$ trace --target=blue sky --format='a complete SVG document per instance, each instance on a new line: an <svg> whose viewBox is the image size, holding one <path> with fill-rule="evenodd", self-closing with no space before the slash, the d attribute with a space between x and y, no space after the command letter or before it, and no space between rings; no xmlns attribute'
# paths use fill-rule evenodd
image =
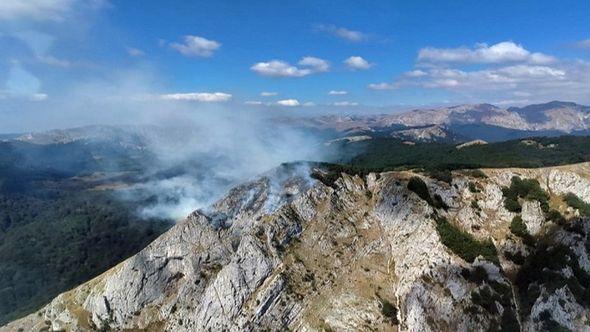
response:
<svg viewBox="0 0 590 332"><path fill-rule="evenodd" d="M118 108L112 114L121 114L125 109L173 103L196 108L222 104L235 108L242 107L303 109L312 108L317 112L366 112L406 106L485 102L507 105L540 102L557 99L590 104L590 2L584 1L224 1L4 0L0 2L0 121L4 121L1 131L35 115L56 126L66 117L81 114L80 108L91 110ZM94 113L86 122L102 120ZM269 96L261 96L261 92L274 92Z"/></svg>

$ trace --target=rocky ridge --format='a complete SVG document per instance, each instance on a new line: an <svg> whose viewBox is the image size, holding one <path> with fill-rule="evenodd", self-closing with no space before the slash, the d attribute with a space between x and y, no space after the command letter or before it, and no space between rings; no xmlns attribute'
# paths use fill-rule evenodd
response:
<svg viewBox="0 0 590 332"><path fill-rule="evenodd" d="M381 331L479 331L495 329L537 331L557 326L575 330L589 330L590 309L584 299L589 284L580 277L590 273L588 250L589 221L579 217L578 211L567 206L560 197L569 192L590 203L590 163L569 166L537 169L502 169L484 170L485 174L457 171L451 184L434 180L411 172L390 172L363 176L342 174L333 182L322 170L312 170L319 182L308 177L310 171L301 165L286 165L236 188L206 211L196 211L140 252L98 277L58 297L37 312L2 327L0 331L91 331L95 330L160 331L257 331L261 330L338 331L376 330ZM551 221L546 216L539 201L522 199L522 213L509 212L504 206L503 187L509 186L514 176L536 179L548 195L551 208L566 216L566 221ZM498 256L480 255L472 259L457 251L447 233L450 229L474 243L491 243ZM532 271L545 251L563 259L559 266L544 266L540 271L549 271L565 283L552 284L524 271ZM536 245L528 245L511 231L511 223L517 215L521 216L528 232L537 239ZM432 200L407 188L408 184L415 177L422 179ZM562 257L552 250L565 247Z"/></svg>

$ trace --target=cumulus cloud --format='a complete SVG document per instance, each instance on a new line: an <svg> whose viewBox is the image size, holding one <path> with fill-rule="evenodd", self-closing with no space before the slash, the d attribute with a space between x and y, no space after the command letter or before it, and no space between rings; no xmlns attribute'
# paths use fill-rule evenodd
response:
<svg viewBox="0 0 590 332"><path fill-rule="evenodd" d="M359 56L351 56L344 61L348 68L352 70L364 70L369 69L372 65L367 61L363 58Z"/></svg>
<svg viewBox="0 0 590 332"><path fill-rule="evenodd" d="M498 99L512 100L511 96L524 97L533 100L536 96L538 100L555 99L568 99L579 100L585 98L586 91L590 88L590 64L582 61L571 63L565 63L554 66L550 66L523 64L512 65L490 68L467 70L452 68L432 68L419 77L412 77L403 75L396 81L389 83L380 83L368 85L370 89L381 90L394 89L408 87L415 87L429 89L440 89L452 91L462 94L469 94L480 99L487 99L491 98Z"/></svg>
<svg viewBox="0 0 590 332"><path fill-rule="evenodd" d="M202 92L198 92L194 93L186 93L164 94L159 97L164 100L186 101L209 102L225 102L231 100L232 96L231 94L219 92L210 93Z"/></svg>
<svg viewBox="0 0 590 332"><path fill-rule="evenodd" d="M368 85L368 88L374 90L392 90L398 88L397 84L384 82L379 82L381 83L373 83Z"/></svg>
<svg viewBox="0 0 590 332"><path fill-rule="evenodd" d="M261 101L245 101L244 104L247 105L263 105L263 102Z"/></svg>
<svg viewBox="0 0 590 332"><path fill-rule="evenodd" d="M403 73L391 82L372 83L367 87L374 90L389 90L407 88L438 89L453 93L463 99L467 98L480 101L496 101L514 103L518 100L522 102L542 102L550 99L567 100L575 100L579 102L588 102L587 92L590 88L590 61L559 59L552 56L531 52L512 42L506 42L491 46L479 45L474 49L437 49L445 52L424 52L424 48L418 53L417 63L421 68ZM443 66L435 64L431 66L422 66L426 60L433 60L435 54L445 61ZM477 63L477 66L464 66Z"/></svg>
<svg viewBox="0 0 590 332"><path fill-rule="evenodd" d="M536 52L530 52L520 45L510 41L505 41L489 46L486 43L478 44L473 48L464 47L454 48L435 48L429 47L421 49L418 54L418 62L443 63L493 63L524 62L532 64L549 64L556 61L555 57Z"/></svg>
<svg viewBox="0 0 590 332"><path fill-rule="evenodd" d="M270 77L301 77L316 73L325 72L329 70L329 63L325 60L314 57L308 56L303 58L298 62L298 66L291 65L287 62L280 60L273 60L266 62L260 62L253 65L250 69L260 75Z"/></svg>
<svg viewBox="0 0 590 332"><path fill-rule="evenodd" d="M184 36L184 43L171 43L170 46L178 51L182 54L186 56L207 57L212 56L215 51L221 47L221 45L219 42L207 39L199 36L192 35Z"/></svg>
<svg viewBox="0 0 590 332"><path fill-rule="evenodd" d="M332 90L328 92L328 95L347 95L348 93L347 91L339 90Z"/></svg>
<svg viewBox="0 0 590 332"><path fill-rule="evenodd" d="M276 92L270 92L264 91L260 93L260 96L265 97L270 97L278 95L278 93Z"/></svg>
<svg viewBox="0 0 590 332"><path fill-rule="evenodd" d="M368 39L368 35L362 32L348 29L343 27L339 27L332 25L316 25L315 28L316 31L327 33L336 37L352 42L360 42Z"/></svg>
<svg viewBox="0 0 590 332"><path fill-rule="evenodd" d="M307 56L303 58L298 62L298 65L303 66L308 68L314 72L327 72L329 69L329 64L326 60L315 57Z"/></svg>
<svg viewBox="0 0 590 332"><path fill-rule="evenodd" d="M284 106L290 106L288 107L299 106L300 104L300 102L296 99L283 99L285 100L281 100L277 101L277 105Z"/></svg>

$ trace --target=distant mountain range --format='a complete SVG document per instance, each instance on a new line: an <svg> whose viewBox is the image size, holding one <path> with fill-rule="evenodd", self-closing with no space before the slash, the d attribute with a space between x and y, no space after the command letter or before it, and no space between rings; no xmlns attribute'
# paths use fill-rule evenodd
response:
<svg viewBox="0 0 590 332"><path fill-rule="evenodd" d="M490 141L499 141L534 136L557 136L566 134L579 135L590 135L590 107L570 102L553 101L548 103L517 107L503 108L489 104L474 104L428 109L417 109L397 114L340 116L335 115L299 120L301 126L327 130L333 130L344 135L372 135L397 137L403 139L423 141L465 141L479 139Z"/></svg>
<svg viewBox="0 0 590 332"><path fill-rule="evenodd" d="M489 104L472 104L438 108L418 109L400 113L375 115L333 115L305 118L277 118L278 123L302 128L326 141L330 141L352 137L390 137L410 141L460 143L476 140L494 142L538 136L590 135L590 107L571 102L554 101L546 103L517 107L503 108ZM186 127L170 128L154 126L102 126L96 125L34 133L2 135L0 140L13 140L36 144L61 144L87 140L115 143L126 148L142 149L149 141L172 140L182 140L184 136L195 129Z"/></svg>

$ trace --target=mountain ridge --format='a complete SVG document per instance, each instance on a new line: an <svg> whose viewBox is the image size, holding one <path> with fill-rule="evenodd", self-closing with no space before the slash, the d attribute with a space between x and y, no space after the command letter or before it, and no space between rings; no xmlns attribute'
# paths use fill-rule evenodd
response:
<svg viewBox="0 0 590 332"><path fill-rule="evenodd" d="M587 203L590 199L590 163L537 169L501 169L483 170L484 176L454 171L452 185L410 172L372 173L365 177L342 174L334 180L311 181L301 167L286 165L267 175L234 188L208 211L196 211L139 253L100 276L58 297L40 311L4 327L0 330L44 328L86 331L97 329L136 329L153 331L230 330L341 330L347 331L368 329L421 331L450 330L483 330L496 327L532 331L555 326L577 329L586 327L589 310L572 292L584 292L587 286L581 275L590 272L584 241L590 231L587 223L579 223L579 211L559 202L558 197L571 192ZM568 217L565 226L544 216L542 203L536 199L521 200L522 213L509 212L502 203L507 197L502 188L509 187L514 176L535 180L543 191L551 195L550 206ZM568 284L554 287L531 272L528 282L513 276L533 266L514 261L536 259L537 255L555 254L543 241L568 248L568 260L553 261L556 280L570 279L583 285ZM495 247L490 253L465 256L446 235L452 231L480 250ZM539 240L534 248L510 231L516 215L521 217L526 231ZM535 286L540 292L528 295L523 285ZM321 178L328 175L322 169L312 169ZM409 184L424 181L425 190Z"/></svg>

